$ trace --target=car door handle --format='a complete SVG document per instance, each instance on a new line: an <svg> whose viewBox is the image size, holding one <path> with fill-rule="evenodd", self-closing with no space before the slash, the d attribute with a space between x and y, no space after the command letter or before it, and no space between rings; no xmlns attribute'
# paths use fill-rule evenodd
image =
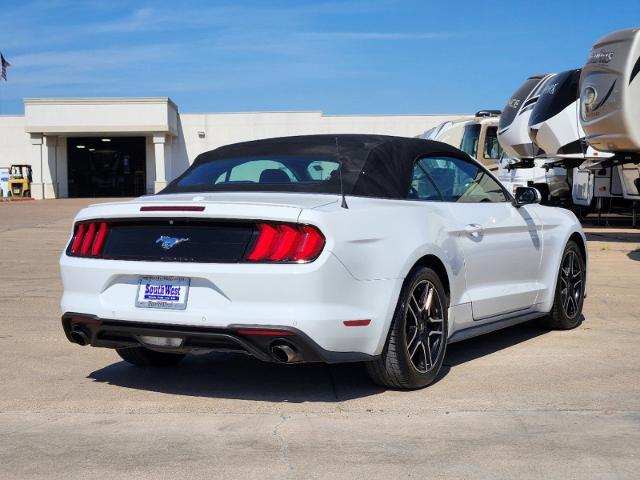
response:
<svg viewBox="0 0 640 480"><path fill-rule="evenodd" d="M464 227L465 232L469 235L474 237L478 237L482 234L483 230L483 229L482 225L476 224L469 224Z"/></svg>

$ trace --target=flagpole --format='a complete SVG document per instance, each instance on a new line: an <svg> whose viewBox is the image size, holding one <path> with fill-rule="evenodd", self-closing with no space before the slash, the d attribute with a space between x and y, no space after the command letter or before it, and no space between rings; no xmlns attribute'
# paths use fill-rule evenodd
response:
<svg viewBox="0 0 640 480"><path fill-rule="evenodd" d="M7 81L7 68L11 66L11 65L5 58L2 53L1 51L0 54L0 82L1 84L1 80ZM0 115L2 115L2 90L0 87Z"/></svg>

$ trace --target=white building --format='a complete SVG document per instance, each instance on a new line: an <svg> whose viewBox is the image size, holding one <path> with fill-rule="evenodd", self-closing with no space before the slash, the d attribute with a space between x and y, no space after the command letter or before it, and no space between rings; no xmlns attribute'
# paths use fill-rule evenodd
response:
<svg viewBox="0 0 640 480"><path fill-rule="evenodd" d="M132 196L156 192L185 170L198 154L229 143L271 137L319 133L373 133L413 137L444 121L460 117L460 115L359 115L329 116L316 111L298 112L209 113L179 114L177 106L168 97L149 98L103 98L25 99L25 116L0 116L0 168L14 164L30 164L32 168L32 197L37 198L112 196Z"/></svg>

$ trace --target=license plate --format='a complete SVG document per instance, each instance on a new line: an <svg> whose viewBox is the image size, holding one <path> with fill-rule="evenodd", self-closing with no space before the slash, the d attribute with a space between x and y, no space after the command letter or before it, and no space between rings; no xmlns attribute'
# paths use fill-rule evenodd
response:
<svg viewBox="0 0 640 480"><path fill-rule="evenodd" d="M182 310L186 309L190 282L189 278L182 277L160 276L145 276L140 278L136 300L136 307L145 308L167 309Z"/></svg>

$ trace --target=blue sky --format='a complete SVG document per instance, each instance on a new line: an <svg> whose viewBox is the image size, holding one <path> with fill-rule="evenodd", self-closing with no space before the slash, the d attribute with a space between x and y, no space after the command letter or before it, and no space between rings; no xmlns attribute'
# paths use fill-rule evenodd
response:
<svg viewBox="0 0 640 480"><path fill-rule="evenodd" d="M22 97L107 96L170 96L183 112L321 110L328 114L369 113L467 113L483 108L502 108L512 91L530 74L581 67L591 44L608 31L640 25L640 0L578 1L457 0L359 1L218 1L51 0L3 0L0 12L0 50L11 63L8 82L0 82L0 112L7 115L23 112Z"/></svg>

